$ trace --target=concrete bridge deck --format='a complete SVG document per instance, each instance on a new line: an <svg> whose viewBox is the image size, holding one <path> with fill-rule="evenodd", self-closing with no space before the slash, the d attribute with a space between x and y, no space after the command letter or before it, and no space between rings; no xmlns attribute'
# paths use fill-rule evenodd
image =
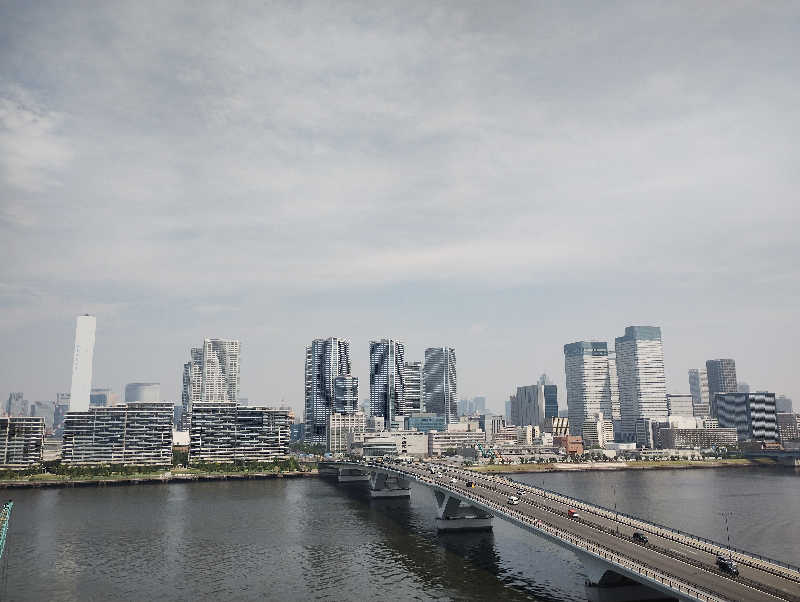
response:
<svg viewBox="0 0 800 602"><path fill-rule="evenodd" d="M483 517L493 515L551 540L574 551L581 559L590 578L587 591L595 599L644 599L643 595L613 586L617 582L638 583L661 596L676 599L717 601L722 600L752 601L781 600L800 602L800 571L789 565L737 550L733 553L720 544L624 515L552 492L499 477L435 463L404 465L399 464L335 463L331 465L363 470L366 474L382 472L408 482L413 481L432 488L438 497L437 505L446 504L445 497L457 500L483 513ZM739 567L740 575L734 578L716 569L717 554L732 555ZM636 531L648 534L649 542L644 545L634 542L631 535ZM508 505L508 499L512 494L520 498L519 505ZM567 517L568 509L578 510L579 518ZM432 464L441 475L432 474L429 468ZM474 482L475 487L467 487L468 480Z"/></svg>

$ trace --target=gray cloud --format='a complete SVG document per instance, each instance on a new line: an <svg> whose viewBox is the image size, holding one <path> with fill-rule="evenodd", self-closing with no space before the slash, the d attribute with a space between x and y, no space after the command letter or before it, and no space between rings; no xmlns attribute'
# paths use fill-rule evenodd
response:
<svg viewBox="0 0 800 602"><path fill-rule="evenodd" d="M539 372L563 373L562 343L590 336L612 340L630 323L663 325L671 390L686 390L685 370L712 356L736 356L744 380L800 398L794 375L792 339L797 338L798 265L797 146L800 87L795 76L799 9L791 3L725 3L501 4L461 3L405 6L358 4L139 4L5 4L0 15L0 279L1 329L10 343L0 356L0 384L46 398L68 386L72 317L86 310L98 313L97 382L120 388L127 380L162 380L166 392L177 391L179 366L191 346L204 336L240 336L243 341L243 394L271 402L283 397L301 407L301 348L312 336L351 336L363 377L369 337L404 337L417 357L428 344L455 344L464 394L488 393L496 407L514 385L534 381Z"/></svg>

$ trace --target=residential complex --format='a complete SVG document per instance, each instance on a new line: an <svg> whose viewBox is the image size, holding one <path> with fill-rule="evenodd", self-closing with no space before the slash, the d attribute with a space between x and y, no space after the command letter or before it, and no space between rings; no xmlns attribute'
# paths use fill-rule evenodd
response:
<svg viewBox="0 0 800 602"><path fill-rule="evenodd" d="M404 394L404 357L405 347L402 342L391 339L382 339L378 341L371 341L369 347L370 393L370 412L372 416L383 417L388 430L396 417L405 415L406 408Z"/></svg>
<svg viewBox="0 0 800 602"><path fill-rule="evenodd" d="M719 393L715 394L718 424L724 428L736 428L739 441L757 440L764 441L778 441L778 433L775 406L775 393L759 392L755 393Z"/></svg>
<svg viewBox="0 0 800 602"><path fill-rule="evenodd" d="M249 406L244 406L231 402L200 402L193 407L191 419L189 455L189 462L193 464L202 463L266 462L287 457L290 434L288 410Z"/></svg>
<svg viewBox="0 0 800 602"><path fill-rule="evenodd" d="M0 468L24 468L42 461L45 428L45 423L42 417L9 416L0 418Z"/></svg>
<svg viewBox="0 0 800 602"><path fill-rule="evenodd" d="M425 412L423 381L423 366L422 362L405 362L403 368L404 407L402 412L406 415L410 415L421 412Z"/></svg>
<svg viewBox="0 0 800 602"><path fill-rule="evenodd" d="M620 393L621 435L622 440L633 441L635 434L635 424L638 419L667 416L666 385L663 351L660 328L649 326L630 326L625 329L625 335L615 339L616 359Z"/></svg>
<svg viewBox="0 0 800 602"><path fill-rule="evenodd" d="M358 398L359 382L358 378L349 374L344 374L335 377L333 384L334 392L332 412L347 414L352 414L358 412Z"/></svg>
<svg viewBox="0 0 800 602"><path fill-rule="evenodd" d="M449 347L432 347L426 349L423 376L426 410L444 416L448 424L458 422L456 357L455 350Z"/></svg>
<svg viewBox="0 0 800 602"><path fill-rule="evenodd" d="M62 463L69 465L86 465L115 464L168 466L172 464L172 438L173 406L169 403L131 403L105 407L94 407L82 412L67 412L64 422L62 453Z"/></svg>

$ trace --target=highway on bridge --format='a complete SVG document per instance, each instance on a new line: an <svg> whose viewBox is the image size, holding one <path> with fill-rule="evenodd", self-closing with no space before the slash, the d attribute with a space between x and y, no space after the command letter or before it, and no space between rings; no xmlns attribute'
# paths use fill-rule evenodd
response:
<svg viewBox="0 0 800 602"><path fill-rule="evenodd" d="M719 571L716 565L716 557L720 546L686 534L677 535L653 524L625 517L619 517L609 510L568 499L564 496L497 476L484 474L438 463L395 464L362 465L398 473L424 484L451 491L462 499L493 507L495 516L506 518L502 513L519 514L519 519L543 530L555 529L560 533L570 535L682 581L711 594L707 598L744 601L781 600L800 602L800 571L756 556L749 556L737 551L734 556L741 574L735 578ZM636 543L631 537L635 531L646 533L649 540L647 544ZM571 519L567 514L569 509L577 509L579 516ZM520 504L508 505L511 495L519 497ZM435 467L437 474L431 474L430 466ZM466 487L471 480L475 487Z"/></svg>

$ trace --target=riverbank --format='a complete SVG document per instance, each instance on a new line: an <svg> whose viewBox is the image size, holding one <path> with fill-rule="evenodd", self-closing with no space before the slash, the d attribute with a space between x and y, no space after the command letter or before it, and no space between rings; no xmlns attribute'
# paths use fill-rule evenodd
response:
<svg viewBox="0 0 800 602"><path fill-rule="evenodd" d="M578 472L601 471L638 470L680 469L699 469L706 468L767 466L771 467L780 466L777 462L771 459L750 459L738 458L725 460L699 461L680 460L674 461L646 461L561 463L531 464L501 465L503 464L473 466L469 469L477 472L497 474L543 473L548 472Z"/></svg>
<svg viewBox="0 0 800 602"><path fill-rule="evenodd" d="M208 472L198 471L145 473L134 475L116 475L100 477L70 477L63 475L33 475L24 479L12 480L0 480L0 489L78 487L94 487L117 486L149 484L162 484L176 482L218 481L229 480L257 480L281 478L297 478L318 476L318 471L315 469L306 471L263 472Z"/></svg>

